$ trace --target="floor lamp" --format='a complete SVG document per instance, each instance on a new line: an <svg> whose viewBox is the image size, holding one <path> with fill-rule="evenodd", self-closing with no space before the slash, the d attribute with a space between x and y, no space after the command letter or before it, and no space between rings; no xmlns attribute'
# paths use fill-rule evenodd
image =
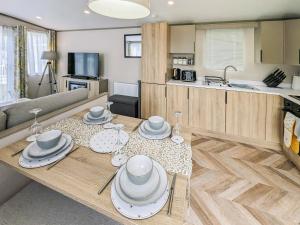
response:
<svg viewBox="0 0 300 225"><path fill-rule="evenodd" d="M50 89L51 94L59 92L58 91L57 82L55 76L55 72L54 74L52 62L53 61L57 59L57 55L56 52L52 51L44 51L42 54L41 59L43 60L47 60L47 63L44 69L42 77L39 83L39 85L40 87L42 83L47 70L48 68L48 73Z"/></svg>

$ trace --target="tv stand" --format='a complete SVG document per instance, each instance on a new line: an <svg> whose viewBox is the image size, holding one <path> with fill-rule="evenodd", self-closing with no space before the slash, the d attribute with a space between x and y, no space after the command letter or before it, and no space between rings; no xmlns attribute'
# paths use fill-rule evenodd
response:
<svg viewBox="0 0 300 225"><path fill-rule="evenodd" d="M90 80L96 80L97 81L101 79L99 78L95 78L83 76L76 76L70 75L67 75L63 76L63 77L75 79Z"/></svg>
<svg viewBox="0 0 300 225"><path fill-rule="evenodd" d="M88 97L90 98L95 97L104 92L108 92L108 80L106 79L86 79L86 77L80 77L76 76L76 77L68 75L66 76L62 76L58 79L59 85L59 92L64 92L79 88L88 88L89 92Z"/></svg>

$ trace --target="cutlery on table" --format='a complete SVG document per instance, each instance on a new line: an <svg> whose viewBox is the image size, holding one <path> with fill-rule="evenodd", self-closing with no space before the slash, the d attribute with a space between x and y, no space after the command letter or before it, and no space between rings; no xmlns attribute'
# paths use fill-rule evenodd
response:
<svg viewBox="0 0 300 225"><path fill-rule="evenodd" d="M18 151L12 154L11 153L11 157L13 157L17 155L23 151L24 149L25 148L21 149Z"/></svg>
<svg viewBox="0 0 300 225"><path fill-rule="evenodd" d="M111 182L117 174L119 170L118 168L115 172L109 179L100 189L98 192L98 195L100 195Z"/></svg>
<svg viewBox="0 0 300 225"><path fill-rule="evenodd" d="M73 149L60 159L56 161L52 164L47 167L47 170L49 170L63 160L72 153L77 150L80 146L78 145L73 148Z"/></svg>
<svg viewBox="0 0 300 225"><path fill-rule="evenodd" d="M174 194L175 185L176 179L177 174L175 173L173 176L172 182L169 195L169 200L167 214L168 215L170 216L172 211L173 198Z"/></svg>

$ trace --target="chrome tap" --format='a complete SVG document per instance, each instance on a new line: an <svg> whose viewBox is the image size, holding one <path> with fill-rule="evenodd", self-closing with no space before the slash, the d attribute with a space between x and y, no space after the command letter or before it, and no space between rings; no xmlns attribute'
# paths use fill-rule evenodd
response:
<svg viewBox="0 0 300 225"><path fill-rule="evenodd" d="M227 76L227 69L231 68L235 70L236 71L238 71L237 68L231 65L229 65L225 67L224 70L223 80L224 84L227 84L228 83Z"/></svg>

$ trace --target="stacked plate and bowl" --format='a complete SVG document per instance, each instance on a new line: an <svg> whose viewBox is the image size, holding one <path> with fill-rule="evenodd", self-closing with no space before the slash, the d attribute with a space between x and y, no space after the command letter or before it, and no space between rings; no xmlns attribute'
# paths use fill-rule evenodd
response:
<svg viewBox="0 0 300 225"><path fill-rule="evenodd" d="M163 167L159 163L144 155L137 155L128 159L127 163L120 168L112 185L111 194L112 201L116 209L123 215L131 219L146 219L158 213L164 206L168 199L169 192L167 175Z"/></svg>
<svg viewBox="0 0 300 225"><path fill-rule="evenodd" d="M29 144L23 151L21 157L20 155L19 163L22 167L29 168L35 168L44 166L52 163L56 161L65 156L68 152L72 150L74 144L70 135L63 133L59 130L50 130L39 135L35 141Z"/></svg>
<svg viewBox="0 0 300 225"><path fill-rule="evenodd" d="M147 139L158 140L164 139L170 136L171 134L171 128L170 124L161 117L159 116L152 116L147 120L142 123L139 128L139 134L143 137Z"/></svg>
<svg viewBox="0 0 300 225"><path fill-rule="evenodd" d="M100 106L95 106L90 109L89 112L85 114L83 118L83 122L88 125L100 125L108 122L111 121L112 118L111 113L110 111L104 109L104 107Z"/></svg>

